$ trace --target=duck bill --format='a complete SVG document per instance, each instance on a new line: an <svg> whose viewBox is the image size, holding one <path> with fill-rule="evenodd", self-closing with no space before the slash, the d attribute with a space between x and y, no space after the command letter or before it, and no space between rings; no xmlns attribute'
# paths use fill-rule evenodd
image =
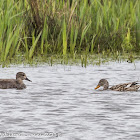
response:
<svg viewBox="0 0 140 140"><path fill-rule="evenodd" d="M26 80L32 82L31 80L30 80L26 77L25 81Z"/></svg>
<svg viewBox="0 0 140 140"><path fill-rule="evenodd" d="M96 86L95 90L99 88L101 86L97 85L97 88Z"/></svg>

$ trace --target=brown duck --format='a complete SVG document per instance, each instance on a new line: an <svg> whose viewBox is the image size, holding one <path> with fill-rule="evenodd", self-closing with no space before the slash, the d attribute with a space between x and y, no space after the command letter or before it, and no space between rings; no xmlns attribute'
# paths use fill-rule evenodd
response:
<svg viewBox="0 0 140 140"><path fill-rule="evenodd" d="M136 91L140 88L140 84L139 86L137 82L124 83L116 85L113 86L109 88L109 82L105 79L101 79L98 84L96 88L94 89L97 89L102 86L103 86L103 90L107 90L108 89L116 91Z"/></svg>
<svg viewBox="0 0 140 140"><path fill-rule="evenodd" d="M0 79L0 89L12 89L10 88L22 89L26 88L26 86L23 82L23 80L26 80L31 82L32 81L28 79L25 73L21 72L18 72L16 75L16 79Z"/></svg>

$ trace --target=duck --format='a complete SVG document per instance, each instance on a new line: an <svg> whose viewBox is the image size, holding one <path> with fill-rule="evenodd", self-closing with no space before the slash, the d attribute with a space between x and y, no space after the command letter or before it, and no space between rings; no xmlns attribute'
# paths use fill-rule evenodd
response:
<svg viewBox="0 0 140 140"><path fill-rule="evenodd" d="M109 88L109 82L105 79L101 79L95 89L95 90L102 86L103 86L103 90L108 90L108 89L116 91L138 91L138 90L140 87L139 83L137 82L122 83L122 84L115 85Z"/></svg>
<svg viewBox="0 0 140 140"><path fill-rule="evenodd" d="M10 89L14 88L19 89L25 89L26 87L26 86L23 82L23 80L26 80L31 82L33 81L29 80L24 72L18 72L16 75L16 79L0 79L0 89Z"/></svg>

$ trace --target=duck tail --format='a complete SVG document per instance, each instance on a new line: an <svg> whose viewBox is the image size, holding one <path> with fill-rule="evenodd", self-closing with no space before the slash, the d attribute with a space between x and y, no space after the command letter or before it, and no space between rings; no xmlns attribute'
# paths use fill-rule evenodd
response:
<svg viewBox="0 0 140 140"><path fill-rule="evenodd" d="M132 82L130 86L131 87L136 85L140 83L136 82Z"/></svg>

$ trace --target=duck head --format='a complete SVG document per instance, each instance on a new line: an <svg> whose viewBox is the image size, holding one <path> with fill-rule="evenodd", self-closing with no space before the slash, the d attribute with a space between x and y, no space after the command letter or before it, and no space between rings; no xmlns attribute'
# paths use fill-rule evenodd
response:
<svg viewBox="0 0 140 140"><path fill-rule="evenodd" d="M22 72L18 72L16 75L16 79L26 80L32 82L32 81L27 78L26 74Z"/></svg>
<svg viewBox="0 0 140 140"><path fill-rule="evenodd" d="M107 80L105 79L101 79L98 84L96 88L95 89L95 90L102 86L103 86L103 90L107 90L109 88L109 84Z"/></svg>

